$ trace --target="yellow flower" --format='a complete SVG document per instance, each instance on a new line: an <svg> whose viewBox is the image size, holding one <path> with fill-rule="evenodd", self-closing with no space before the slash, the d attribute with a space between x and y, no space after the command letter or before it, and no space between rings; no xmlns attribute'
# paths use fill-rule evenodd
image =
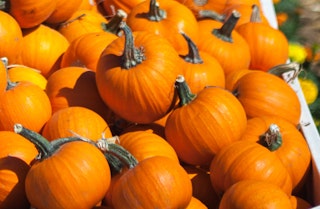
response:
<svg viewBox="0 0 320 209"><path fill-rule="evenodd" d="M305 60L307 56L307 52L304 46L298 43L289 43L289 56L290 60L299 63L303 63Z"/></svg>
<svg viewBox="0 0 320 209"><path fill-rule="evenodd" d="M317 85L310 79L299 78L299 82L307 104L311 104L317 99L318 95L318 90L319 92Z"/></svg>

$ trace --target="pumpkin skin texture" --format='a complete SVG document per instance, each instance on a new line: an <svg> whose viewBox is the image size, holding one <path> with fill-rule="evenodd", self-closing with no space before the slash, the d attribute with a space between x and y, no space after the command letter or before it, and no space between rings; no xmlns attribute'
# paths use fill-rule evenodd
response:
<svg viewBox="0 0 320 209"><path fill-rule="evenodd" d="M50 156L32 165L27 175L25 183L26 193L29 201L35 208L42 209L60 208L69 209L77 208L82 209L86 209L94 207L103 197L107 191L110 184L111 177L109 165L101 151L91 144L80 141L73 141L62 145L59 149Z"/></svg>
<svg viewBox="0 0 320 209"><path fill-rule="evenodd" d="M147 158L154 156L159 156L157 155L164 156L170 158L179 163L178 157L175 151L167 141L161 137L149 131L131 131L121 134L119 137L119 144L132 154L139 162Z"/></svg>
<svg viewBox="0 0 320 209"><path fill-rule="evenodd" d="M186 209L208 209L208 207L199 200L197 198L193 197L192 197L190 202L188 206L187 205Z"/></svg>
<svg viewBox="0 0 320 209"><path fill-rule="evenodd" d="M109 108L122 118L130 122L143 123L143 124L150 123L163 117L171 108L175 101L174 83L176 76L181 72L179 58L178 54L168 41L162 37L150 32L143 31L131 33L130 29L124 25L126 35L122 36L110 43L101 55L97 65L96 76L97 87L101 97ZM124 50L125 38L129 43L129 47ZM139 55L134 57L136 51ZM134 54L131 50L135 50Z"/></svg>
<svg viewBox="0 0 320 209"><path fill-rule="evenodd" d="M258 72L252 72L243 76L239 79L236 87L234 91L238 99L241 103L245 110L248 118L257 117L265 115L274 116L278 116L289 121L296 126L299 122L301 113L301 106L297 95L293 89L282 79L272 74L261 71Z"/></svg>
<svg viewBox="0 0 320 209"><path fill-rule="evenodd" d="M230 91L234 91L238 81L241 77L248 73L250 73L254 71L255 70L249 69L240 69L242 70L237 70L232 72L227 75L225 81L226 79L225 84L226 82L225 87L225 88Z"/></svg>
<svg viewBox="0 0 320 209"><path fill-rule="evenodd" d="M134 167L125 172L118 180L113 189L112 200L115 209L125 209L132 208L130 209L145 208L186 208L192 197L192 186L188 175L182 167L173 160L169 158L161 156L155 156L141 161Z"/></svg>
<svg viewBox="0 0 320 209"><path fill-rule="evenodd" d="M239 140L245 129L247 119L243 108L237 99L230 92L218 87L208 87L199 92L193 100L174 109L167 119L165 127L165 131L166 139L176 151L180 159L184 162L193 165L209 165L213 158L221 148L235 141Z"/></svg>
<svg viewBox="0 0 320 209"><path fill-rule="evenodd" d="M94 71L96 71L96 67L101 53L102 53L106 46L118 37L114 34L106 32L93 32L84 34L73 40L70 44L68 48L63 55L61 62L61 68L73 66L78 66L85 67Z"/></svg>
<svg viewBox="0 0 320 209"><path fill-rule="evenodd" d="M176 1L158 0L148 0L141 3L134 7L128 15L126 21L129 27L134 31L148 31L161 36L167 39L177 51L180 54L186 54L188 51L188 47L186 42L180 33L182 32L186 34L197 44L199 38L197 21L191 10L182 4ZM155 12L159 9L164 12ZM159 4L159 8L155 5L158 3ZM151 6L151 2L153 2L153 6Z"/></svg>
<svg viewBox="0 0 320 209"><path fill-rule="evenodd" d="M59 110L53 113L51 117L45 125L43 129L42 134L45 138L51 141L55 139L75 136L75 134L88 139L95 141L99 140L104 134L104 137L112 137L112 134L108 125L106 121L97 113L87 108L83 107L74 106L72 107L67 107Z"/></svg>
<svg viewBox="0 0 320 209"><path fill-rule="evenodd" d="M258 20L251 20L250 22L243 24L236 29L239 34L246 40L250 49L251 58L250 67L252 69L258 69L263 71L267 71L272 68L278 65L285 64L289 58L289 43L287 38L283 32L268 25L264 23L263 24L260 19Z"/></svg>
<svg viewBox="0 0 320 209"><path fill-rule="evenodd" d="M90 70L83 67L64 67L66 68L61 68L50 76L48 80L46 88L46 92L50 100L52 107L52 112L54 113L59 110L66 107L74 106L78 106L85 107L94 111L98 113L108 123L112 115L110 110L104 103L100 97L97 89L95 77L95 72Z"/></svg>
<svg viewBox="0 0 320 209"><path fill-rule="evenodd" d="M45 90L47 82L47 79L42 75L40 71L30 67L22 65L9 65L8 68L8 75L11 81L14 82L24 81L28 81L37 85L42 89Z"/></svg>
<svg viewBox="0 0 320 209"><path fill-rule="evenodd" d="M13 127L15 123L19 123L23 124L28 128L36 132L40 132L45 123L48 121L51 116L52 112L50 101L48 97L44 91L38 86L30 82L25 81L21 81L13 85L13 87L7 89L4 93L0 94L0 130L13 131Z"/></svg>
<svg viewBox="0 0 320 209"><path fill-rule="evenodd" d="M290 198L291 202L293 206L293 209L308 209L312 208L312 205L306 200L300 197L293 195Z"/></svg>
<svg viewBox="0 0 320 209"><path fill-rule="evenodd" d="M22 31L18 23L12 16L5 12L1 10L0 13L0 17L1 21L0 26L0 34L1 44L0 53L0 57L7 57L8 59L8 63L11 64L19 62L19 56L22 50L22 41L23 37L22 35Z"/></svg>
<svg viewBox="0 0 320 209"><path fill-rule="evenodd" d="M267 131L272 123L279 127L282 141L281 145L275 150L273 152L283 163L287 169L291 177L293 186L293 192L298 192L301 188L305 181L305 177L309 169L311 161L311 154L307 143L304 137L298 129L291 123L286 120L276 117L267 116L263 117L258 117L249 119L247 123L247 128L243 135L241 139L243 140L247 140L259 143L264 143L261 140L263 136ZM278 143L276 140L273 144L274 143Z"/></svg>
<svg viewBox="0 0 320 209"><path fill-rule="evenodd" d="M230 187L237 182L244 180L260 180L274 184L280 187L287 195L291 195L292 191L292 181L289 173L278 157L272 153L266 148L254 142L242 140L233 143L222 148L212 161L210 167L210 178L213 186L218 195L221 195Z"/></svg>
<svg viewBox="0 0 320 209"><path fill-rule="evenodd" d="M244 38L234 29L235 25L240 18L241 20L240 14L234 11L224 23L214 20L210 19L206 19L198 21L199 29L199 35L200 37L198 45L199 49L206 52L217 59L221 65L224 70L226 75L233 71L241 69L249 68L250 63L251 59L250 50L248 44ZM237 57L237 62L231 62L235 57Z"/></svg>
<svg viewBox="0 0 320 209"><path fill-rule="evenodd" d="M37 1L29 0L10 0L9 13L10 14L16 19L19 24L21 28L30 28L35 27L43 23L53 12L56 8L56 1L48 0Z"/></svg>
<svg viewBox="0 0 320 209"><path fill-rule="evenodd" d="M69 43L67 39L61 34L57 31L53 29L48 26L42 24L34 28L23 30L23 48L21 54L21 60L22 64L35 69L40 70L42 75L47 78L55 71L59 69L61 60L61 57L68 47Z"/></svg>
<svg viewBox="0 0 320 209"><path fill-rule="evenodd" d="M0 180L1 184L0 195L0 209L8 209L6 208L14 209L26 209L30 207L30 204L27 199L25 192L25 178L30 168L30 164L36 156L39 153L33 144L23 137L13 132L9 131L0 131Z"/></svg>
<svg viewBox="0 0 320 209"><path fill-rule="evenodd" d="M291 202L289 196L279 187L275 185L268 182L253 180L244 180L239 182L238 182L233 185L226 191L221 200L219 207L219 209L236 209L259 208L264 209L275 208L288 209L292 208Z"/></svg>

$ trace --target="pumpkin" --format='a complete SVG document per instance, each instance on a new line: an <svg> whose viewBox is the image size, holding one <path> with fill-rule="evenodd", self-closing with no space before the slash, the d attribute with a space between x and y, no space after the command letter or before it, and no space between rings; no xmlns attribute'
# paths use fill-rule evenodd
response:
<svg viewBox="0 0 320 209"><path fill-rule="evenodd" d="M34 145L27 140L23 137L11 131L0 131L0 179L1 183L0 196L0 208L3 209L9 208L14 209L26 209L30 207L29 201L28 201L25 193L25 189L24 185L26 176L30 168L30 164L36 156L38 152Z"/></svg>
<svg viewBox="0 0 320 209"><path fill-rule="evenodd" d="M259 208L263 209L274 208L288 208L286 209L292 208L291 202L289 196L279 187L271 183L263 181L253 180L242 180L232 185L224 194L219 205L219 209L232 209Z"/></svg>
<svg viewBox="0 0 320 209"><path fill-rule="evenodd" d="M177 1L186 6L193 12L196 17L198 15L200 11L206 10L210 10L215 12L217 13L221 13L223 12L227 2L229 1L227 0L196 0L198 1L190 0L177 0Z"/></svg>
<svg viewBox="0 0 320 209"><path fill-rule="evenodd" d="M11 81L14 82L24 81L28 81L37 85L42 89L44 90L46 88L47 80L41 73L39 70L23 65L9 65L7 66L8 70L8 75Z"/></svg>
<svg viewBox="0 0 320 209"><path fill-rule="evenodd" d="M1 18L0 27L0 38L1 40L0 57L7 57L9 65L10 64L19 62L20 58L19 57L22 50L22 38L23 40L22 32L21 28L16 19L9 14L1 10L0 11L0 20Z"/></svg>
<svg viewBox="0 0 320 209"><path fill-rule="evenodd" d="M87 33L96 32L103 32L104 30L103 25L108 23L106 22L108 22L106 18L100 13L94 10L82 9L83 10L78 10L74 12L70 18L59 25L59 26L56 30L60 32L70 43L75 39L80 36Z"/></svg>
<svg viewBox="0 0 320 209"><path fill-rule="evenodd" d="M115 14L118 9L120 9L126 12L126 13L130 13L133 7L134 7L140 3L144 1L145 0L105 0L101 1L101 4L104 9L107 13L107 15L111 16Z"/></svg>
<svg viewBox="0 0 320 209"><path fill-rule="evenodd" d="M19 124L15 124L14 128L15 132L25 137L33 143L39 151L39 155L38 159L31 167L25 179L25 189L27 197L33 207L40 209L57 208L63 208L67 209L76 208L92 208L101 200L107 191L110 184L111 177L109 165L101 151L95 146L88 142L80 141L67 141L55 147L39 134L37 134Z"/></svg>
<svg viewBox="0 0 320 209"><path fill-rule="evenodd" d="M143 131L150 132L159 136L165 139L164 129L164 125L160 124L156 122L152 122L154 123L142 124L128 124L128 126L124 128L120 134L124 134L125 133L135 131Z"/></svg>
<svg viewBox="0 0 320 209"><path fill-rule="evenodd" d="M187 165L183 165L183 167L186 171L191 179L192 185L193 190L192 191L193 197L200 201L209 208L216 209L218 208L220 201L220 199L214 190L211 183L210 176L210 172L206 169L202 168L198 166Z"/></svg>
<svg viewBox="0 0 320 209"><path fill-rule="evenodd" d="M286 63L289 58L289 43L287 38L283 32L278 29L276 29L267 24L261 22L261 18L255 13L259 13L259 7L254 4L252 13L252 17L249 22L241 25L236 29L239 34L246 40L250 49L251 59L250 68L254 69L258 69L263 71L267 71L273 67Z"/></svg>
<svg viewBox="0 0 320 209"><path fill-rule="evenodd" d="M158 0L149 0L141 3L134 7L128 15L126 21L129 27L134 31L148 31L154 33L163 37L167 39L177 51L180 54L186 54L188 51L188 47L186 42L179 32L187 34L197 45L199 36L198 33L198 26L197 21L191 10L182 4L176 1Z"/></svg>
<svg viewBox="0 0 320 209"><path fill-rule="evenodd" d="M209 165L212 160L221 148L235 141L239 140L245 130L247 118L244 110L241 104L233 94L223 88L217 87L209 87L204 89L197 94L192 94L183 76L178 76L176 80L176 89L178 93L180 102L178 107L174 109L167 119L165 127L165 135L167 140L176 151L180 159L187 164L196 165Z"/></svg>
<svg viewBox="0 0 320 209"><path fill-rule="evenodd" d="M14 123L22 123L28 128L36 132L40 132L40 131L44 125L49 119L52 113L50 101L46 93L37 85L27 81L21 81L16 83L12 82L8 79L6 88L5 92L0 94L0 131L8 130L6 131L12 131Z"/></svg>
<svg viewBox="0 0 320 209"><path fill-rule="evenodd" d="M72 41L67 49L63 55L61 62L61 68L73 66L78 66L85 67L94 71L96 70L97 63L100 55L107 45L117 38L116 34L105 32L93 32L91 33L87 33L80 36Z"/></svg>
<svg viewBox="0 0 320 209"><path fill-rule="evenodd" d="M293 186L293 192L298 192L301 188L305 181L309 168L311 161L311 154L307 143L304 137L300 131L291 123L281 118L268 116L262 117L263 116L249 119L247 123L247 128L243 135L241 139L256 142L266 147L272 151L283 163L287 169L291 177Z"/></svg>
<svg viewBox="0 0 320 209"><path fill-rule="evenodd" d="M282 79L275 75L261 71L255 71L247 74L241 77L238 81L234 92L238 99L241 103L245 110L248 118L256 117L264 115L269 115L278 116L289 121L295 125L299 124L301 112L301 105L299 101L298 97L294 90Z"/></svg>
<svg viewBox="0 0 320 209"><path fill-rule="evenodd" d="M128 131L124 133L119 136L119 144L132 154L139 162L147 158L154 156L164 156L170 158L179 163L178 157L175 151L167 141L163 138L158 135L147 130L142 131Z"/></svg>
<svg viewBox="0 0 320 209"><path fill-rule="evenodd" d="M305 199L295 195L291 195L290 198L291 202L293 207L291 208L296 209L308 209L312 208L312 205Z"/></svg>
<svg viewBox="0 0 320 209"><path fill-rule="evenodd" d="M230 91L234 91L238 81L241 77L248 73L250 73L254 71L253 69L240 69L235 71L234 71L228 74L225 79L225 88Z"/></svg>
<svg viewBox="0 0 320 209"><path fill-rule="evenodd" d="M114 208L121 209L125 209L132 208L130 209L145 208L186 208L192 197L192 187L190 179L185 171L176 161L164 156L155 156L153 157L147 158L137 163L138 164L121 175L114 187L112 193L112 201Z"/></svg>
<svg viewBox="0 0 320 209"><path fill-rule="evenodd" d="M186 34L182 33L188 44L189 51L187 55L181 56L183 63L184 63L182 68L184 77L190 88L193 93L197 93L207 86L215 86L225 88L225 78L224 71L217 59L210 55L205 52L199 51L195 44Z"/></svg>
<svg viewBox="0 0 320 209"><path fill-rule="evenodd" d="M192 197L191 200L186 208L187 209L207 209L209 208L198 199L194 197Z"/></svg>
<svg viewBox="0 0 320 209"><path fill-rule="evenodd" d="M212 160L210 167L210 175L211 183L218 195L221 195L229 189L234 184L243 180L258 180L274 184L280 187L287 195L291 195L292 191L292 180L285 166L276 155L266 148L254 142L244 140L240 140L223 147Z"/></svg>
<svg viewBox="0 0 320 209"><path fill-rule="evenodd" d="M82 1L87 1L85 0L71 0L73 1L56 0L56 7L55 9L45 21L46 24L53 25L53 26L63 22L69 19L75 11L77 11L82 3Z"/></svg>
<svg viewBox="0 0 320 209"><path fill-rule="evenodd" d="M107 106L118 115L126 121L140 123L150 123L163 117L166 113L170 111L171 107L175 102L174 82L176 77L181 72L179 58L178 54L172 46L166 39L151 32L143 31L132 33L131 29L123 22L122 28L124 35L110 43L102 53L97 64L96 77L97 87L101 97Z"/></svg>
<svg viewBox="0 0 320 209"><path fill-rule="evenodd" d="M66 107L74 106L78 106L85 107L94 111L100 115L108 124L113 116L113 114L110 110L104 103L99 95L96 84L95 72L90 70L83 67L64 67L66 68L61 68L50 76L48 79L46 89L45 91L49 98L52 106L52 111L53 113L57 111Z"/></svg>
<svg viewBox="0 0 320 209"><path fill-rule="evenodd" d="M111 131L106 121L97 113L87 108L83 107L76 106L72 106L61 109L52 114L50 118L43 128L42 134L47 140L51 141L59 138L63 138L75 136L79 136L90 139L95 141L104 137L108 138L112 136Z"/></svg>
<svg viewBox="0 0 320 209"><path fill-rule="evenodd" d="M23 30L23 48L21 54L21 64L25 65L29 67L34 68L41 71L41 74L46 78L60 67L61 57L68 47L69 43L67 39L57 31L53 29L48 26L42 24L38 26L30 29Z"/></svg>
<svg viewBox="0 0 320 209"><path fill-rule="evenodd" d="M225 74L226 75L233 71L248 68L250 63L251 58L250 51L249 47L246 41L234 28L241 15L235 9L227 19L224 23L222 23L216 20L208 19L198 20L199 30L199 35L200 37L198 45L199 50L204 51L213 56L218 60L224 70ZM235 57L237 57L237 62L231 62Z"/></svg>
<svg viewBox="0 0 320 209"><path fill-rule="evenodd" d="M44 22L53 12L56 8L56 1L48 0L37 1L29 0L10 0L8 6L9 14L13 16L16 20L22 29L23 28L30 28L38 26Z"/></svg>

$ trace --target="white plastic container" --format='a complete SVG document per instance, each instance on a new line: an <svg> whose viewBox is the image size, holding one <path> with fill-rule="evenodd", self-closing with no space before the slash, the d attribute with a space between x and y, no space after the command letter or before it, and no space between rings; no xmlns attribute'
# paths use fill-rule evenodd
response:
<svg viewBox="0 0 320 209"><path fill-rule="evenodd" d="M303 94L300 84L297 78L296 78L291 81L287 83L294 89L298 96L301 104L302 110L302 114L300 120L300 124L301 130L304 135L309 147L312 157L311 174L307 181L306 190L308 201L312 201L310 203L314 205L313 209L320 209L320 138L319 133L314 122L306 101ZM260 0L262 6L262 10L269 22L272 27L278 28L278 24L276 19L276 15L273 4L272 0ZM293 77L293 73L285 74L283 78L287 80Z"/></svg>

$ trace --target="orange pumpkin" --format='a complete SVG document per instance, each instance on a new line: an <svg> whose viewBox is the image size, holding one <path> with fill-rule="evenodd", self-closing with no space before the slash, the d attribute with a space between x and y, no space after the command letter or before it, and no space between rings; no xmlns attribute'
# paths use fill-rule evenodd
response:
<svg viewBox="0 0 320 209"><path fill-rule="evenodd" d="M122 209L155 208L186 208L192 197L192 185L187 173L185 171L177 162L167 157L159 156L154 156L141 161L135 166L124 173L118 180L113 189L112 196L112 201L114 208Z"/></svg>
<svg viewBox="0 0 320 209"><path fill-rule="evenodd" d="M296 209L308 209L312 208L312 205L305 199L298 196L292 195L290 197L291 202L293 207L291 208Z"/></svg>
<svg viewBox="0 0 320 209"><path fill-rule="evenodd" d="M51 141L59 138L63 138L75 136L79 136L96 141L104 137L108 138L112 136L111 130L105 120L97 113L85 107L74 106L72 107L67 107L59 110L54 113L45 125L43 129L42 134L47 140Z"/></svg>
<svg viewBox="0 0 320 209"><path fill-rule="evenodd" d="M165 133L167 141L171 144L176 151L180 159L187 164L196 165L209 165L214 157L219 151L223 147L235 141L239 140L245 130L247 118L244 110L241 104L233 94L223 88L217 87L209 87L204 89L197 94L192 94L183 76L178 76L176 82L176 87L180 100L180 106L174 109L167 119L165 127Z"/></svg>
<svg viewBox="0 0 320 209"><path fill-rule="evenodd" d="M33 207L38 208L63 208L67 209L76 208L91 208L97 205L104 196L109 187L111 178L110 169L109 165L104 156L98 148L89 142L79 141L66 141L55 146L40 135L26 128L20 124L15 124L14 128L15 132L25 137L33 143L39 151L38 160L33 163L25 179L25 189L27 197ZM37 194L39 191L41 195Z"/></svg>
<svg viewBox="0 0 320 209"><path fill-rule="evenodd" d="M37 1L29 0L10 0L9 7L9 14L11 14L16 20L22 29L23 28L30 28L38 26L44 22L53 12L56 8L56 1L48 0Z"/></svg>
<svg viewBox="0 0 320 209"><path fill-rule="evenodd" d="M100 1L102 6L107 13L107 15L111 16L115 14L118 9L120 9L126 12L126 13L130 13L132 9L133 8L140 3L144 1L145 0L102 0L104 1Z"/></svg>
<svg viewBox="0 0 320 209"><path fill-rule="evenodd" d="M225 88L225 78L224 71L217 59L203 51L199 51L195 44L186 34L182 33L188 44L189 51L187 55L181 56L183 64L183 73L184 77L190 88L193 93L197 93L207 86L215 86Z"/></svg>
<svg viewBox="0 0 320 209"><path fill-rule="evenodd" d="M107 45L117 38L116 34L105 32L93 32L91 33L87 33L80 36L72 41L67 49L63 55L61 62L61 68L73 66L78 66L85 67L94 71L96 70L97 63L100 55Z"/></svg>
<svg viewBox="0 0 320 209"><path fill-rule="evenodd" d="M194 197L192 197L191 200L186 208L187 209L207 209L209 208L198 199Z"/></svg>
<svg viewBox="0 0 320 209"><path fill-rule="evenodd" d="M109 124L110 119L113 114L110 110L104 103L99 95L96 84L95 76L95 72L82 67L67 67L65 68L61 68L51 75L48 79L46 88L46 92L50 100L52 107L52 111L53 113L57 111L66 107L74 106L78 106L85 107L94 111L100 115Z"/></svg>
<svg viewBox="0 0 320 209"><path fill-rule="evenodd" d="M22 48L22 38L23 40L21 28L16 19L7 13L1 10L0 11L0 20L1 18L0 27L0 37L2 44L1 43L0 53L0 57L7 57L8 61L9 64L16 63L21 59L19 58Z"/></svg>
<svg viewBox="0 0 320 209"><path fill-rule="evenodd" d="M253 6L252 17L250 22L241 25L236 29L239 34L246 40L250 49L251 59L250 68L265 71L267 71L273 67L286 63L289 58L289 43L287 38L282 31L281 31L261 22L261 18L254 13L259 13L259 9L257 5Z"/></svg>
<svg viewBox="0 0 320 209"><path fill-rule="evenodd" d="M37 85L42 89L44 90L46 88L47 80L41 73L39 70L23 65L9 65L8 68L8 75L11 81L14 82L24 81L28 81Z"/></svg>
<svg viewBox="0 0 320 209"><path fill-rule="evenodd" d="M233 71L241 69L248 68L250 63L251 58L250 51L249 47L246 41L234 28L236 24L240 17L240 12L234 11L228 18L224 23L214 20L210 19L206 19L198 21L200 37L198 46L200 50L204 51L213 56L218 60L224 70L225 74L226 75ZM237 62L231 62L235 57L237 58Z"/></svg>
<svg viewBox="0 0 320 209"><path fill-rule="evenodd" d="M269 115L278 116L289 121L295 125L299 124L301 112L301 105L299 101L298 97L294 90L282 79L273 74L267 73L263 71L256 71L247 74L243 76L239 79L236 87L234 92L238 99L241 103L245 110L248 118L256 117L264 115Z"/></svg>
<svg viewBox="0 0 320 209"><path fill-rule="evenodd" d="M186 6L193 12L196 17L199 13L199 11L208 10L209 10L213 11L217 13L221 13L223 12L227 2L229 1L227 0L196 0L198 1L190 0L177 0L177 1Z"/></svg>
<svg viewBox="0 0 320 209"><path fill-rule="evenodd" d="M177 53L169 42L162 37L150 32L143 31L132 33L129 27L123 22L122 29L125 34L108 45L108 46L101 55L97 65L96 76L97 87L101 97L109 108L122 118L130 122L143 123L150 123L164 116L175 102L174 82L176 77L180 72L179 57Z"/></svg>
<svg viewBox="0 0 320 209"><path fill-rule="evenodd" d="M281 188L287 195L291 195L292 191L292 181L289 173L279 158L266 148L254 142L243 140L239 140L228 145L222 148L214 158L211 163L210 168L210 174L211 182L218 195L221 195L229 189L234 184L240 181L247 180L258 180L274 184Z"/></svg>
<svg viewBox="0 0 320 209"><path fill-rule="evenodd" d="M14 123L22 123L26 127L36 132L40 132L40 131L44 125L49 119L52 113L50 101L48 97L44 91L38 86L30 82L24 81L19 82L15 83L8 81L7 87L5 92L0 94L0 130L3 131L3 130L12 131Z"/></svg>
<svg viewBox="0 0 320 209"><path fill-rule="evenodd" d="M164 156L170 158L179 163L178 157L175 151L167 141L158 135L151 132L147 130L145 131L129 131L120 135L118 143L133 155L139 162L147 158L155 156Z"/></svg>
<svg viewBox="0 0 320 209"><path fill-rule="evenodd" d="M176 1L158 0L149 0L141 3L134 7L128 15L126 21L129 27L134 31L148 31L161 36L167 39L177 51L180 54L186 54L188 51L188 47L186 42L179 32L187 34L197 45L199 36L198 31L198 26L197 21L190 9Z"/></svg>
<svg viewBox="0 0 320 209"><path fill-rule="evenodd" d="M23 48L21 54L21 60L22 64L35 69L40 70L42 75L46 78L60 67L61 57L68 47L69 43L66 38L57 31L53 29L48 26L42 24L34 28L23 30Z"/></svg>
<svg viewBox="0 0 320 209"><path fill-rule="evenodd" d="M107 19L102 15L102 14L92 10L86 9L81 9L83 10L78 10L74 12L72 16L67 20L65 22L61 23L57 29L70 43L75 39L81 35L93 32L103 32L104 30L103 25L108 23Z"/></svg>
<svg viewBox="0 0 320 209"><path fill-rule="evenodd" d="M291 177L293 186L293 191L298 192L301 188L305 181L306 176L308 172L311 161L311 154L307 143L304 137L300 131L291 123L281 118L277 117L270 117L257 117L249 119L247 123L247 128L242 137L242 140L249 140L260 144L266 147L272 151L283 163L287 169Z"/></svg>
<svg viewBox="0 0 320 209"><path fill-rule="evenodd" d="M55 25L63 22L69 19L75 11L77 11L80 6L84 0L70 0L66 1L62 0L55 0L56 4L56 8L55 9L45 21L45 23L51 25Z"/></svg>
<svg viewBox="0 0 320 209"><path fill-rule="evenodd" d="M225 88L230 91L234 91L238 81L241 77L248 73L250 73L254 71L255 70L249 69L241 69L232 72L227 75L225 79Z"/></svg>
<svg viewBox="0 0 320 209"><path fill-rule="evenodd" d="M31 162L33 161L37 154L37 150L33 144L23 137L13 132L9 131L0 131L0 142L1 146L0 153L0 179L1 183L0 196L0 208L25 209L30 207L30 204L26 196L25 191L25 179L30 167Z"/></svg>
<svg viewBox="0 0 320 209"><path fill-rule="evenodd" d="M292 208L291 202L289 196L279 187L271 183L262 181L254 180L242 180L232 185L224 194L221 200L220 204L219 209L250 208L288 208L286 209Z"/></svg>

